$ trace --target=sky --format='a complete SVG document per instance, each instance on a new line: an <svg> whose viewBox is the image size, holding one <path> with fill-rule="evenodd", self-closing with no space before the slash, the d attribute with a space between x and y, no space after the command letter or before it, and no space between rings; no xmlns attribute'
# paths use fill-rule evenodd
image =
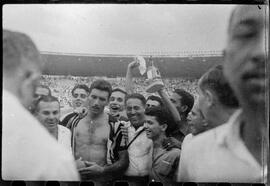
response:
<svg viewBox="0 0 270 186"><path fill-rule="evenodd" d="M40 51L45 52L77 53L86 54L129 54L133 55L152 54L177 54L186 51L220 51L224 48L226 39L226 34L230 13L235 5L187 5L181 4L169 5L161 4L157 5L151 4L82 4L59 4L9 5L7 4L3 6L3 28L26 33L33 39Z"/></svg>

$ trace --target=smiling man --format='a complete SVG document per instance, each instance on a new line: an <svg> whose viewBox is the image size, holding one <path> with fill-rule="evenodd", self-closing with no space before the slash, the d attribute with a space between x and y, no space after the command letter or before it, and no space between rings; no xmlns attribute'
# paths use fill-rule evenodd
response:
<svg viewBox="0 0 270 186"><path fill-rule="evenodd" d="M52 96L41 96L37 101L35 107L35 114L37 118L41 123L58 142L58 143L62 145L71 153L72 153L71 148L71 134L70 130L63 126L59 125L60 111L60 104L57 98Z"/></svg>
<svg viewBox="0 0 270 186"><path fill-rule="evenodd" d="M88 108L88 104L89 98L88 100L89 94L89 89L87 85L82 84L78 84L76 85L75 85L71 92L72 96L72 101L73 111L68 113L61 117L61 125L65 126L69 128L71 128L70 127L74 121L74 117L79 113L83 115L84 117L87 112ZM83 112L85 113L82 113Z"/></svg>
<svg viewBox="0 0 270 186"><path fill-rule="evenodd" d="M125 103L126 95L127 95L126 91L120 88L116 88L112 90L112 93L110 97L109 103L110 115L118 119L118 120L122 120L126 121L127 119L126 113L125 110Z"/></svg>

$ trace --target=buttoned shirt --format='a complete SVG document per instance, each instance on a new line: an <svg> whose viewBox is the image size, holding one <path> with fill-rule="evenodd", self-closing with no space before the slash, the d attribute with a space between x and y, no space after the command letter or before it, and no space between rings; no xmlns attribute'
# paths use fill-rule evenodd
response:
<svg viewBox="0 0 270 186"><path fill-rule="evenodd" d="M225 124L198 135L191 140L182 150L178 175L178 181L185 182L224 182L235 183L239 182L246 183L264 182L264 176L266 177L265 169L263 169L248 150L240 136L240 121L239 117L242 111L238 109Z"/></svg>
<svg viewBox="0 0 270 186"><path fill-rule="evenodd" d="M155 153L152 152L150 172L150 180L152 181L156 181L168 184L176 181L176 173L179 161L181 149L173 148L169 151L160 147L161 148L152 149L151 151L155 150L154 151Z"/></svg>
<svg viewBox="0 0 270 186"><path fill-rule="evenodd" d="M149 159L151 155L150 151L152 147L152 140L151 140L146 136L146 132L144 130L131 144L128 148L129 158L129 166L125 173L126 176L144 176L149 175L149 168L150 164ZM128 138L130 143L134 137L142 130L144 129L143 125L136 130L135 129L130 123L130 122L125 123L128 127Z"/></svg>
<svg viewBox="0 0 270 186"><path fill-rule="evenodd" d="M49 133L38 121L38 120L31 115L29 111L24 108L16 97L10 93L4 90L3 93L3 109L2 132L2 178L5 180L57 180L66 181L70 180L75 181L79 180L79 177L73 157L65 148L58 144L56 140Z"/></svg>

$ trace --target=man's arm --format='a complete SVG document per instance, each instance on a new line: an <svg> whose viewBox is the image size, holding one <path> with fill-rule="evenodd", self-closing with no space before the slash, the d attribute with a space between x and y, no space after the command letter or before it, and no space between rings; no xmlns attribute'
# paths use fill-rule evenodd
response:
<svg viewBox="0 0 270 186"><path fill-rule="evenodd" d="M177 109L173 103L172 103L164 89L162 89L158 91L158 93L161 97L164 103L164 105L169 111L172 115L174 121L178 122L179 123L178 121L181 121L181 118L179 113Z"/></svg>
<svg viewBox="0 0 270 186"><path fill-rule="evenodd" d="M119 160L114 163L110 165L107 165L103 167L96 164L97 163L85 162L86 166L90 166L85 168L79 169L79 171L83 180L95 178L110 179L118 176L123 174L128 167L129 163L129 158L127 149L119 152Z"/></svg>
<svg viewBox="0 0 270 186"><path fill-rule="evenodd" d="M126 91L129 95L130 94L134 93L134 87L133 87L134 85L132 80L133 78L134 69L139 66L139 62L138 61L134 61L132 62L128 65L126 77L126 79L125 85Z"/></svg>

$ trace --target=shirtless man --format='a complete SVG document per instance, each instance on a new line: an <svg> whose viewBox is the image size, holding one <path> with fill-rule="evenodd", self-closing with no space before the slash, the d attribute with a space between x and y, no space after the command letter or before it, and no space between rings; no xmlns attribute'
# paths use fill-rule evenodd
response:
<svg viewBox="0 0 270 186"><path fill-rule="evenodd" d="M109 134L109 130L110 130L108 122L108 115L104 112L104 108L108 103L112 90L111 85L107 81L103 80L98 80L93 82L90 88L89 101L89 110L87 115L82 119L78 123L73 129L74 139L74 143L75 157L77 164L78 168L85 167L82 165L89 166L92 162L100 166L104 166L106 163L107 145L107 141ZM82 177L86 176L84 172L80 172ZM88 171L87 176L91 176Z"/></svg>

